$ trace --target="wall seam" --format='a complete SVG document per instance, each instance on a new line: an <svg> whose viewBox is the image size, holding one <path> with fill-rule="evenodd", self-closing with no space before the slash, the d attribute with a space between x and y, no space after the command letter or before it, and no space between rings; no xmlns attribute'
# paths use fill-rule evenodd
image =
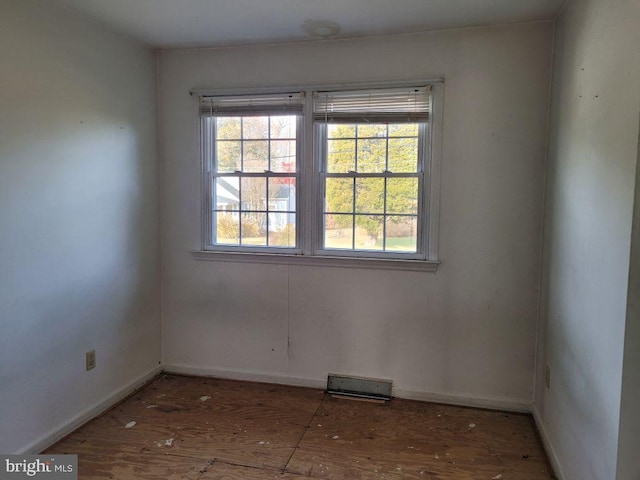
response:
<svg viewBox="0 0 640 480"><path fill-rule="evenodd" d="M162 54L161 50L156 50L156 115L155 124L156 136L157 188L158 226L158 261L159 283L159 297L158 301L159 305L160 341L160 358L158 362L162 366L165 361L165 347L164 343L165 319L165 311L164 304L165 294L164 255L164 218L165 214L164 203L164 156L161 141L161 119L162 115L161 100L161 84L160 77Z"/></svg>
<svg viewBox="0 0 640 480"><path fill-rule="evenodd" d="M539 264L538 296L537 301L537 312L534 365L533 378L533 401L535 404L537 389L538 367L538 349L540 342L539 334L542 317L542 297L544 276L543 275L544 270L545 240L547 213L547 209L546 205L548 194L548 179L550 160L551 134L551 117L553 101L553 87L555 56L557 24L557 18L553 23L550 58L550 69L548 90L547 115L546 152L543 171L542 200L542 211L540 239Z"/></svg>

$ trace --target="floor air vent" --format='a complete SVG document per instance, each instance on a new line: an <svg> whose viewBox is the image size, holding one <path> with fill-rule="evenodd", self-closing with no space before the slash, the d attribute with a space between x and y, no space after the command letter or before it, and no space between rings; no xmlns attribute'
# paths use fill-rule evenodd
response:
<svg viewBox="0 0 640 480"><path fill-rule="evenodd" d="M380 401L387 401L391 400L392 386L392 381L386 380L330 374L327 383L327 393L337 396L348 397L358 399Z"/></svg>

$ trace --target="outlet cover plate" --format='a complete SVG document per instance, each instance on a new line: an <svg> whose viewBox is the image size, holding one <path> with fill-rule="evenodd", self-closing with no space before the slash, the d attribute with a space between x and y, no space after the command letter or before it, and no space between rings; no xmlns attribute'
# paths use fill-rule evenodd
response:
<svg viewBox="0 0 640 480"><path fill-rule="evenodd" d="M88 371L94 369L96 366L96 354L95 350L91 350L91 351L86 352L86 370Z"/></svg>

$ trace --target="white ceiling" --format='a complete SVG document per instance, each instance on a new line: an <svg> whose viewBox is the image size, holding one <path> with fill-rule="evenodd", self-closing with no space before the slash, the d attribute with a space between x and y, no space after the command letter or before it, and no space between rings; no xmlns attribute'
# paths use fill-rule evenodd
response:
<svg viewBox="0 0 640 480"><path fill-rule="evenodd" d="M340 32L329 36L336 38L448 28L523 22L553 18L565 0L54 0L59 4L94 18L151 46L161 48L239 45L303 40L315 36L308 33L315 28L317 38L321 38L324 32L321 27L327 24L337 26Z"/></svg>

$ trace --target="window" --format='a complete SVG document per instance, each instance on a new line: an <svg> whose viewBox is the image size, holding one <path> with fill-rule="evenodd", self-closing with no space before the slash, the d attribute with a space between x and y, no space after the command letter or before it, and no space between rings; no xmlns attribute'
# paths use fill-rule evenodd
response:
<svg viewBox="0 0 640 480"><path fill-rule="evenodd" d="M297 202L299 135L303 98L301 94L287 94L255 97L238 97L210 98L201 100L201 112L203 116L203 143L206 162L207 201L206 242L208 246L233 248L249 251L264 249L282 249L289 250L297 248Z"/></svg>
<svg viewBox="0 0 640 480"><path fill-rule="evenodd" d="M418 219L424 217L424 179L428 132L429 88L406 89L327 92L316 92L314 100L314 117L322 159L320 175L323 195L321 250L338 254L407 258L425 258L422 226Z"/></svg>
<svg viewBox="0 0 640 480"><path fill-rule="evenodd" d="M434 85L416 87L355 89L351 90L309 89L302 92L259 95L200 96L205 181L204 251L275 254L316 259L370 259L437 263L436 247L437 205L437 171L432 160Z"/></svg>

